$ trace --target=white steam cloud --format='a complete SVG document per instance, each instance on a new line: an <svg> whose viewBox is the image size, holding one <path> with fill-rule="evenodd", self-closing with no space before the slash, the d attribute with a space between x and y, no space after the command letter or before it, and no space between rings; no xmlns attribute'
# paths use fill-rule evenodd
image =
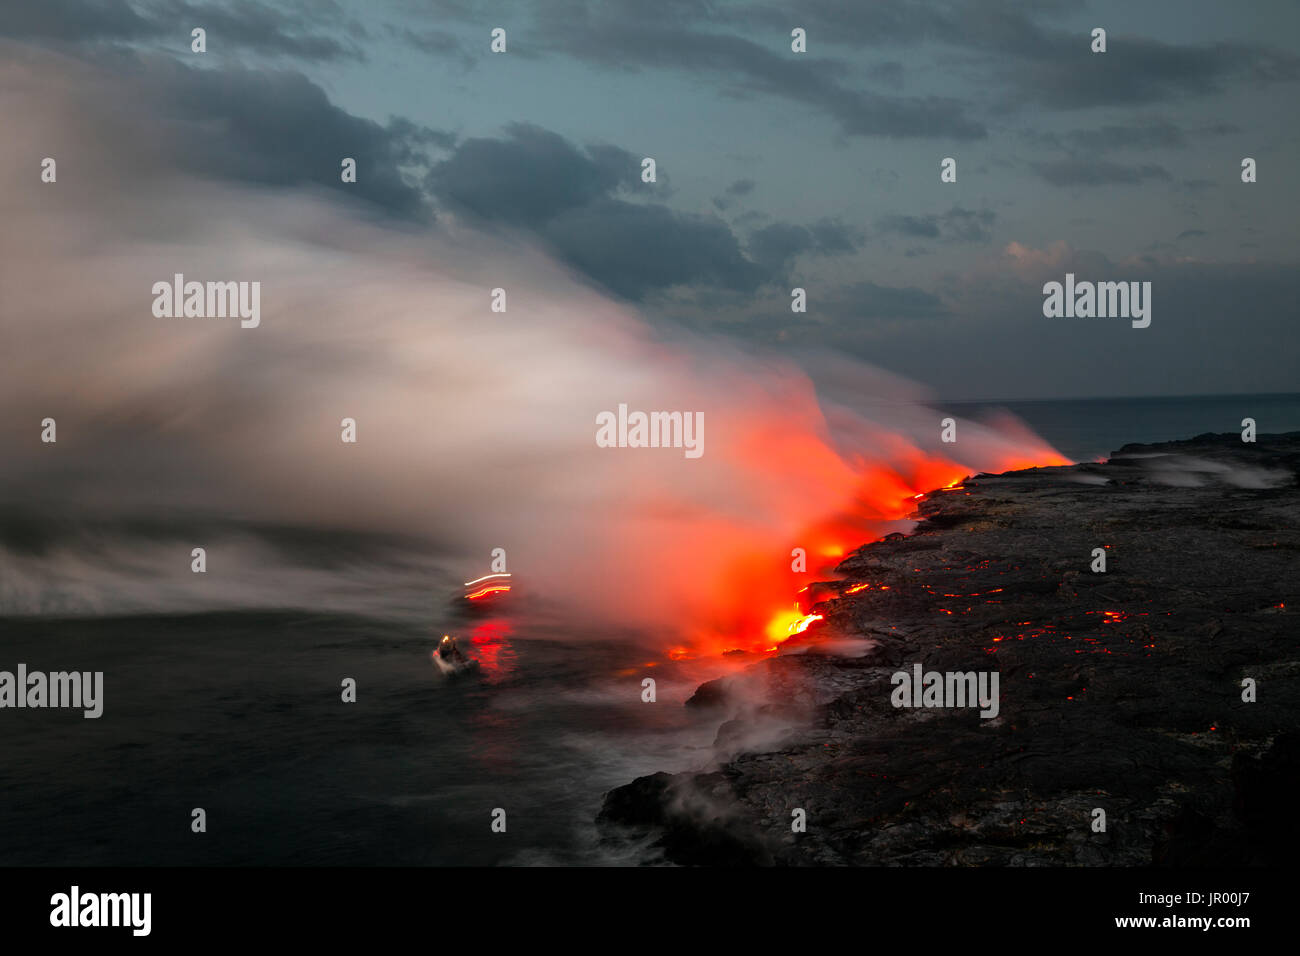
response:
<svg viewBox="0 0 1300 956"><path fill-rule="evenodd" d="M707 610L729 568L748 560L788 566L790 543L822 518L857 507L864 462L904 468L922 452L938 452L939 413L915 405L917 389L855 362L821 359L834 398L824 406L797 363L705 338L653 329L631 310L594 291L521 238L486 235L444 220L435 229L387 224L332 192L257 188L186 175L169 160L187 122L160 120L132 97L131 86L83 63L9 49L0 68L0 219L0 365L0 489L8 524L0 524L0 613L91 612L281 605L417 611L418 600L362 561L291 561L218 526L332 529L397 540L406 582L442 567L465 580L486 572L490 549L503 547L522 586L598 619L658 627ZM624 402L632 409L704 413L704 457L689 460L678 450L597 448L595 416ZM236 318L155 318L150 289L178 272L188 279L261 282L261 325L245 330ZM1031 437L963 424L957 459L974 472L1043 446ZM190 574L188 549L224 539L229 545L205 576ZM127 545L111 535L145 523L152 546ZM501 287L509 298L505 315L489 311L490 290ZM40 182L40 161L57 158L58 182ZM40 442L40 422L56 419L58 443ZM357 420L357 444L339 440L343 418ZM61 543L46 536L59 528L81 529ZM13 521L41 540L24 542Z"/></svg>

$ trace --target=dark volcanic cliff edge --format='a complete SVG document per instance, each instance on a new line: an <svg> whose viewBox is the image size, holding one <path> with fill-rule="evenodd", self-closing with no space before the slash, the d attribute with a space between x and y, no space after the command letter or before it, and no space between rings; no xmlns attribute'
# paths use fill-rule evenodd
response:
<svg viewBox="0 0 1300 956"><path fill-rule="evenodd" d="M823 603L826 624L811 628L805 645L755 665L745 676L707 684L695 702L719 727L720 768L711 773L646 776L607 794L598 822L607 840L649 842L653 859L686 864L1046 865L1251 864L1291 862L1300 842L1292 799L1300 789L1300 651L1293 621L1300 570L1300 432L1244 444L1236 434L1121 449L1107 462L978 477L920 502L921 523L910 536L860 547L841 564L840 594L856 582L870 587ZM891 706L891 675L920 662L926 671L998 670L1001 713L987 721L972 709L910 709ZM1107 572L1090 571L1093 548L1106 548ZM807 811L807 832L790 830L794 809ZM1243 702L1242 681L1257 683L1257 702ZM1106 832L1093 832L1093 809L1105 810Z"/></svg>

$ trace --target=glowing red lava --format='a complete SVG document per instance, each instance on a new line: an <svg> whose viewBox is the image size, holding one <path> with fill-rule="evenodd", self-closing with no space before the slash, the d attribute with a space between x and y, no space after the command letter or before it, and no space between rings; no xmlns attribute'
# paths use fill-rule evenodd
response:
<svg viewBox="0 0 1300 956"><path fill-rule="evenodd" d="M802 545L806 554L839 559L851 549L844 541L880 540L885 523L905 519L915 511L915 501L936 490L960 490L964 479L973 470L938 456L928 456L913 448L906 468L894 468L877 464L864 464L857 510L827 521L805 532ZM825 618L822 614L811 613L811 603L805 609L797 598L792 608L782 608L772 612L761 630L766 640L760 644L751 640L749 649L774 652L780 644ZM995 470L1004 471L1030 467L1069 464L1069 460L1045 446L1031 454L1022 453L999 462ZM767 578L784 577L788 583L786 593L794 592L803 597L809 585L800 586L797 572L782 574L768 572ZM815 569L809 566L806 573L824 575L834 574L834 562ZM870 584L856 584L843 593L850 594L869 588ZM760 593L760 587L745 588L749 594ZM888 586L880 585L879 590L889 590Z"/></svg>

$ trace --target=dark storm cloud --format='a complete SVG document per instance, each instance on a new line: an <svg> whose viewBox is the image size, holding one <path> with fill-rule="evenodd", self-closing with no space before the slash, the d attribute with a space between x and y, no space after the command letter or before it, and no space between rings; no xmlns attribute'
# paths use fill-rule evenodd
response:
<svg viewBox="0 0 1300 956"><path fill-rule="evenodd" d="M891 50L928 45L957 51L983 79L976 87L1000 91L988 97L1008 108L1036 104L1059 109L1143 105L1217 93L1235 84L1291 81L1300 77L1300 58L1265 44L1237 42L1175 44L1117 33L1108 37L1108 53L1092 54L1090 29L1061 29L1059 19L1074 11L1070 4L1050 2L1033 4L999 0L976 4L884 0L848 5L830 0L800 4L796 12L784 5L715 4L683 0L666 7L622 0L575 0L535 18L530 31L538 47L616 70L652 68L718 76L727 94L781 96L832 116L846 135L975 139L987 134L971 105L955 97L906 97L853 86L849 65L824 51L879 49ZM861 65L869 86L899 89L904 72L897 60ZM792 24L808 29L809 54L792 54L788 48ZM449 17L468 20L471 14L458 3L440 8Z"/></svg>
<svg viewBox="0 0 1300 956"><path fill-rule="evenodd" d="M244 0L221 3L192 4L169 1L150 5L158 19L181 32L182 48L189 47L189 30L200 25L207 31L208 50L226 42L267 56L284 56L320 62L364 58L358 46L351 42L345 43L317 28L322 21L329 22L351 37L364 37L365 31L357 23L341 24L337 5L323 2L296 7L295 12L285 12L283 3L275 6Z"/></svg>
<svg viewBox="0 0 1300 956"><path fill-rule="evenodd" d="M797 256L807 253L827 255L849 253L860 247L863 239L861 233L838 220L824 219L810 226L803 226L786 223L775 223L755 231L749 236L748 247L751 257L773 271L782 270Z"/></svg>
<svg viewBox="0 0 1300 956"><path fill-rule="evenodd" d="M984 138L986 127L968 115L968 106L955 98L890 96L855 89L843 80L851 72L849 62L790 52L789 13L783 14L781 29L754 41L738 33L751 23L750 10L687 0L650 4L620 0L572 0L539 13L533 5L516 5L510 9L528 24L516 34L528 37L511 51L531 57L536 52L560 53L585 63L626 71L649 68L713 75L721 79L723 94L744 97L760 94L786 98L831 116L846 135L970 139ZM438 20L480 24L482 13L463 3L439 0L432 5ZM901 70L891 61L872 68L874 78L883 85L896 86Z"/></svg>
<svg viewBox="0 0 1300 956"><path fill-rule="evenodd" d="M503 139L473 138L464 140L450 157L430 169L428 180L429 191L445 205L487 220L537 228L561 213L587 204L620 188L639 183L640 160L625 150L604 145L580 150L556 133L525 123L510 124Z"/></svg>
<svg viewBox="0 0 1300 956"><path fill-rule="evenodd" d="M792 17L809 30L810 49L834 45L885 49L934 44L987 55L986 69L1006 89L1006 104L1036 103L1054 108L1070 109L1109 105L1145 104L1219 92L1236 82L1257 84L1293 80L1300 76L1300 59L1264 44L1219 42L1177 45L1110 31L1107 54L1092 54L1090 28L1064 29L1043 23L1074 12L1078 4L1049 2L1036 4L997 0L978 3L916 3L911 0L874 0L870 3L845 4L831 0L815 0L800 5L796 16L784 5L772 4L749 8L741 17L752 26L788 32ZM1105 57L1105 69L1096 69L1099 58Z"/></svg>
<svg viewBox="0 0 1300 956"><path fill-rule="evenodd" d="M365 30L358 23L344 21L338 4L324 1L308 5L295 4L291 10L250 0L234 0L224 3L187 3L176 0L147 0L132 4L122 0L42 0L14 5L0 16L0 35L18 39L64 43L93 43L97 41L155 41L177 52L189 52L192 28L205 28L209 52L217 52L228 46L271 56L283 56L321 62L364 58L355 40L365 38ZM343 40L319 28L322 21L344 36Z"/></svg>
<svg viewBox="0 0 1300 956"><path fill-rule="evenodd" d="M994 0L978 3L883 0L848 5L838 0L812 0L798 4L712 3L694 0L649 4L636 0L570 0L558 9L550 8L531 25L542 46L615 69L651 67L721 75L752 92L787 97L826 112L850 135L923 136L967 139L984 137L985 127L957 100L883 96L850 88L845 64L818 51L851 49L858 63L863 49L884 49L896 55L899 49L924 45L983 55L982 62L965 55L964 62L1003 88L1002 105L1036 104L1062 109L1149 104L1217 93L1237 84L1262 84L1300 79L1300 58L1267 44L1239 42L1176 44L1111 31L1106 54L1091 53L1090 27L1063 29L1059 21L1078 10L1073 2ZM870 83L897 89L902 82L902 66L893 59L863 66ZM475 23L482 17L462 2L438 2L439 15ZM809 54L790 55L789 32L796 24L808 31Z"/></svg>
<svg viewBox="0 0 1300 956"><path fill-rule="evenodd" d="M1300 74L1300 60L1288 53L1256 44L1226 43L1178 46L1147 39L1118 37L1109 41L1107 54L1091 54L1085 36L1056 34L1048 51L1030 47L1020 54L1031 62L1015 72L1013 82L1018 95L1052 108L1079 109L1111 105L1132 106L1221 93L1235 82L1254 84L1294 81ZM1105 70L1094 69L1089 57L1107 56Z"/></svg>
<svg viewBox="0 0 1300 956"><path fill-rule="evenodd" d="M515 123L498 139L479 137L462 140L451 155L431 168L425 183L442 207L484 222L498 223L530 230L547 243L560 258L615 293L637 301L670 287L694 284L750 293L764 282L784 279L784 268L798 255L809 253L828 255L852 252L861 245L861 234L838 220L824 219L807 226L777 222L750 235L747 256L731 227L719 218L678 212L661 203L628 199L659 194L663 184L649 185L640 181L640 157L611 145L576 146L554 132L529 124ZM753 188L752 180L739 180L726 189L729 194L745 194Z"/></svg>
<svg viewBox="0 0 1300 956"><path fill-rule="evenodd" d="M1043 25L1039 20L1073 11L1069 5L1002 2L918 5L904 0L886 0L882 3L856 5L841 12L832 4L815 4L813 9L824 15L828 41L874 45L929 41L988 54L990 70L1004 82L1018 104L1035 102L1052 108L1077 109L1108 105L1134 106L1220 92L1234 82L1262 83L1293 80L1300 76L1300 60L1291 54L1262 44L1220 42L1177 45L1110 31L1105 54L1091 52L1091 28L1068 30ZM1105 57L1104 69L1097 69L1098 58Z"/></svg>
<svg viewBox="0 0 1300 956"><path fill-rule="evenodd" d="M175 84L166 94L169 100L194 115L202 115L225 122L219 141L190 151L191 164L231 177L278 185L313 183L339 189L370 201L397 215L418 218L428 210L419 191L404 181L398 167L422 163L424 146L446 142L446 135L399 120L383 125L351 115L330 102L322 90L299 74L258 71L205 71L176 69ZM358 160L357 183L344 185L340 180L340 162L344 156Z"/></svg>
<svg viewBox="0 0 1300 956"><path fill-rule="evenodd" d="M790 53L787 46L782 53L734 34L691 31L652 23L635 24L603 18L596 22L554 22L546 37L552 48L589 63L622 69L634 66L719 74L729 86L723 92L745 96L757 93L788 98L832 116L846 135L931 138L976 139L986 136L985 126L968 115L966 105L953 98L888 96L855 90L837 79L847 70L841 62Z"/></svg>
<svg viewBox="0 0 1300 956"><path fill-rule="evenodd" d="M1107 161L1069 158L1032 163L1032 168L1047 182L1056 186L1085 186L1140 183L1149 180L1168 180L1172 177L1162 166L1150 164L1128 166Z"/></svg>
<svg viewBox="0 0 1300 956"><path fill-rule="evenodd" d="M428 190L442 205L481 220L531 229L547 242L563 260L620 295L639 300L656 289L697 282L750 291L763 279L764 272L744 255L734 234L721 220L678 213L661 204L628 202L614 197L620 189L650 188L640 182L640 159L626 150L604 144L580 149L557 134L532 124L510 124L501 139L473 138L462 141L452 155L429 170Z"/></svg>
<svg viewBox="0 0 1300 956"><path fill-rule="evenodd" d="M942 238L958 241L977 242L987 241L990 237L989 229L996 220L996 214L991 210L967 210L957 205L946 212L921 216L891 215L879 220L878 227L882 232L895 233L906 237L935 239Z"/></svg>
<svg viewBox="0 0 1300 956"><path fill-rule="evenodd" d="M1176 238L1178 240L1203 237L1209 234L1205 230L1197 229L1188 229L1180 233Z"/></svg>
<svg viewBox="0 0 1300 956"><path fill-rule="evenodd" d="M394 118L384 125L352 115L331 103L323 90L297 72L236 69L193 69L167 57L112 56L135 97L148 104L174 136L164 145L176 167L212 178L279 186L319 185L366 201L399 218L426 219L432 212L421 191L405 179L402 168L427 166L429 149L450 147L452 135ZM357 183L342 184L340 163L345 156L357 160Z"/></svg>
<svg viewBox="0 0 1300 956"><path fill-rule="evenodd" d="M138 14L123 0L42 0L42 2L20 3L9 6L0 17L0 35L17 39L73 42L90 39L126 40L153 36L163 31L161 25Z"/></svg>
<svg viewBox="0 0 1300 956"><path fill-rule="evenodd" d="M719 219L677 213L662 205L631 203L608 198L566 212L547 224L542 233L562 259L616 293L633 300L641 300L653 292L679 285L701 284L750 293L770 277L768 271L746 258L730 228Z"/></svg>

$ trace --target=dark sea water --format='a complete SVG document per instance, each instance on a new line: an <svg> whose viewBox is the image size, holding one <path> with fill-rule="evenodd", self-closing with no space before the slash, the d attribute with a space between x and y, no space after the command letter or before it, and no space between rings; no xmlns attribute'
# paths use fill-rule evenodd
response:
<svg viewBox="0 0 1300 956"><path fill-rule="evenodd" d="M983 413L1000 407L1011 411L1068 457L1078 461L1102 459L1126 443L1147 443L1189 438L1207 432L1241 432L1243 418L1254 418L1258 433L1276 433L1300 430L1300 393L1227 396L1184 396L1161 398L1102 399L990 403L950 403L943 406L968 417L979 417Z"/></svg>
<svg viewBox="0 0 1300 956"><path fill-rule="evenodd" d="M106 684L104 717L87 721L79 711L5 710L0 718L0 865L289 864L501 865L623 862L627 856L598 844L593 822L604 791L647 772L708 767L717 723L680 706L701 681L722 674L722 663L664 661L661 639L595 634L559 623L527 623L503 611L494 617L462 618L448 606L421 624L321 611L256 611L90 618L0 617L0 669L103 670ZM1254 417L1261 433L1300 429L1300 395L1014 403L1005 405L1069 457L1095 459L1128 442L1186 438L1208 431L1237 431L1242 417ZM458 633L484 668L474 679L448 680L433 667L429 654L442 631ZM648 673L659 679L657 704L641 702L641 679ZM342 679L357 680L357 703L340 701ZM206 810L207 833L191 833L191 810ZM497 807L506 810L506 833L493 833L489 824ZM429 585L450 595L457 582L449 578ZM969 405L959 413L978 418L985 406Z"/></svg>
<svg viewBox="0 0 1300 956"><path fill-rule="evenodd" d="M459 623L484 671L477 679L447 680L431 664L431 630L335 614L231 613L70 621L10 620L3 622L5 667L104 670L106 683L104 716L85 720L79 711L6 710L0 749L0 864L279 864L490 865L504 863L617 862L618 856L597 849L593 824L603 791L661 767L684 767L706 758L715 728L696 722L681 704L702 677L673 672L672 662L620 676L619 671L657 656L626 641L562 641L547 633L511 634L501 618ZM640 701L641 673L660 676L658 704ZM208 832L191 833L191 810L206 809ZM357 681L357 703L341 702L342 678ZM506 810L506 833L491 832L491 813Z"/></svg>

